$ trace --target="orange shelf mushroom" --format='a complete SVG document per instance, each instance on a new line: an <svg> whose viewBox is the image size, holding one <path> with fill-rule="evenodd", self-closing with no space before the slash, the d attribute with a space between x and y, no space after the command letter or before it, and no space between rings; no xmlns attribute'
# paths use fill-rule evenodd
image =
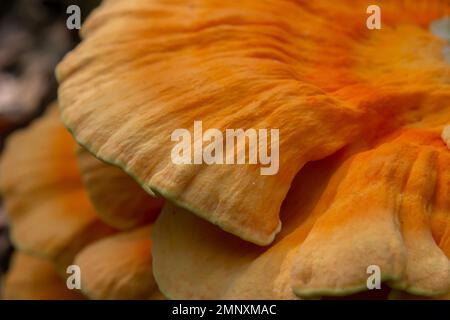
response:
<svg viewBox="0 0 450 320"><path fill-rule="evenodd" d="M32 256L19 252L14 254L11 263L10 270L5 280L4 289L2 293L2 298L9 300L83 300L84 296L75 290L68 290L65 282L57 272L54 265L45 259Z"/></svg>
<svg viewBox="0 0 450 320"><path fill-rule="evenodd" d="M105 0L86 22L82 32L83 42L58 65L59 103L62 121L73 137L66 132L53 109L29 129L12 137L0 166L0 183L11 219L13 237L19 251L47 257L55 267L76 262L83 270L82 287L86 296L98 299L162 298L187 299L299 299L366 296L369 266L379 266L386 299L448 299L450 292L450 128L450 77L448 23L450 4L447 0L424 0L378 1L382 11L382 30L365 28L367 0L315 1L262 0L222 1ZM279 173L261 176L261 164L176 164L172 158L173 147L172 134L176 129L194 130L196 121L202 121L203 130L279 129ZM234 145L232 151L249 156L245 145ZM194 140L192 146L208 147L212 141Z"/></svg>
<svg viewBox="0 0 450 320"><path fill-rule="evenodd" d="M154 274L161 291L170 298L269 298L284 299L347 295L366 290L367 266L375 264L381 268L383 279L390 287L416 295L436 297L450 293L450 274L448 224L450 213L448 128L444 129L450 117L450 67L447 57L449 45L446 18L450 13L449 1L379 1L382 10L382 31L365 28L367 1L257 1L245 0L238 3L209 0L176 2L140 1L104 1L87 21L82 32L83 41L57 68L62 119L79 143L98 158L121 168L130 175L150 194L162 195L168 201L153 230ZM193 124L200 119L205 129L213 128L223 132L228 128L279 129L280 160L278 175L262 176L256 165L180 165L171 161L171 133L178 128L193 129Z"/></svg>
<svg viewBox="0 0 450 320"><path fill-rule="evenodd" d="M91 242L113 233L114 230L99 220L95 211L89 201L81 180L74 151L76 144L59 119L58 109L55 105L49 108L47 115L33 123L30 128L15 133L8 139L0 163L0 187L11 227L11 237L15 247L28 254L40 256L54 261L63 272L79 250Z"/></svg>
<svg viewBox="0 0 450 320"><path fill-rule="evenodd" d="M120 230L125 230L145 224L153 222L159 213L163 203L163 199L156 199L143 190L136 182L120 169L114 166L105 163L97 159L84 149L79 147L77 153L77 157L83 181L90 199L100 217L110 225Z"/></svg>
<svg viewBox="0 0 450 320"><path fill-rule="evenodd" d="M122 232L102 221L90 202L78 167L76 153L76 143L60 121L57 106L52 106L44 116L37 120L29 127L12 135L8 140L0 165L0 185L8 214L15 247L18 251L15 256L5 286L5 299L62 299L86 296L95 299L140 299L161 298L152 273L151 243L150 239L151 229L147 220L133 220L129 230ZM67 267L73 264L80 266L81 274L81 292L67 289L65 282ZM110 188L118 190L114 183L122 183L125 179L114 180L118 175L106 176ZM97 172L87 177L101 182L101 173ZM33 286L37 284L42 284L38 293ZM124 212L124 216L132 218L132 214ZM121 202L112 202L111 208L115 205ZM157 205L151 205L153 212ZM116 254L121 254L118 260ZM158 204L160 200L153 200Z"/></svg>
<svg viewBox="0 0 450 320"><path fill-rule="evenodd" d="M90 245L79 253L75 260L75 264L79 266L83 273L81 284L84 292L87 296L97 299L164 299L160 293L153 277L152 269L151 242L150 238L151 230L151 226L145 226L131 231L122 232L94 243Z"/></svg>
<svg viewBox="0 0 450 320"><path fill-rule="evenodd" d="M288 1L242 1L238 3L206 0L169 3L162 1L104 1L85 24L82 34L84 41L56 68L60 83L59 96L63 119L79 143L100 159L118 165L137 180L147 192L159 194L229 232L258 245L269 245L281 229L279 214L281 205L296 174L308 162L324 158L364 136L371 138L388 133L403 125L438 126L449 113L448 66L442 54L442 49L446 42L429 32L428 25L450 10L449 1L385 1L380 4L383 8L383 30L374 32L365 27L367 1L345 1L338 4L327 1L296 2ZM178 128L192 129L195 120L202 120L204 129L213 128L223 131L227 128L280 128L280 153L279 174L263 177L255 165L178 165L171 161L171 133Z"/></svg>
<svg viewBox="0 0 450 320"><path fill-rule="evenodd" d="M394 135L372 149L347 156L341 154L307 165L296 178L282 208L284 229L274 244L264 249L244 242L193 216L186 211L169 205L164 209L154 228L154 273L162 292L171 298L222 299L288 299L297 296L305 298L328 296L341 296L367 290L367 267L374 264L380 267L383 280L393 287L416 295L439 296L450 292L450 234L449 230L450 180L450 154L435 131L408 130ZM181 281L182 275L187 273L192 276Z"/></svg>

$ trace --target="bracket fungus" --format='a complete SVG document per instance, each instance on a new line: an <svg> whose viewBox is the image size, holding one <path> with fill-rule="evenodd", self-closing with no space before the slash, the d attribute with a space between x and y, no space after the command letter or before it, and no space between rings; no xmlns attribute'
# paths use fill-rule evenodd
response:
<svg viewBox="0 0 450 320"><path fill-rule="evenodd" d="M348 156L337 155L306 166L297 177L282 207L284 229L274 244L265 249L246 243L191 215L184 210L168 204L158 219L153 231L154 272L160 288L168 297L178 299L194 298L209 299L286 299L298 296L304 298L347 295L366 290L367 266L378 265L382 271L382 279L392 287L417 295L439 296L450 292L450 235L448 226L449 216L450 171L444 169L450 167L450 154L440 141L436 131L408 130L394 135L374 148ZM191 275L190 279L178 280L187 272Z"/></svg>
<svg viewBox="0 0 450 320"><path fill-rule="evenodd" d="M119 166L136 179L147 192L159 194L229 232L258 245L269 245L281 228L279 216L280 207L296 174L308 162L324 158L361 137L389 132L401 125L436 126L449 111L444 104L450 97L447 80L449 68L441 54L442 42L424 27L450 9L447 1L383 2L384 32L371 32L355 25L364 19L366 0L332 4L328 1L295 2L289 1L241 1L238 6L232 2L208 1L183 2L107 0L93 13L84 26L82 43L64 59L57 69L60 103L63 120L78 142L100 159ZM223 131L227 128L280 128L280 153L279 174L272 176L261 176L257 167L248 165L176 165L171 160L170 134L178 128L190 128L196 120L202 120L205 129L214 128Z"/></svg>
<svg viewBox="0 0 450 320"><path fill-rule="evenodd" d="M117 218L129 217L131 222L128 226L130 230L122 232L102 221L103 215L98 215L89 200L78 167L76 153L76 143L60 121L58 109L53 105L44 116L32 123L30 127L13 134L8 140L0 165L0 185L8 214L15 246L18 250L7 278L6 289L6 297L10 299L63 299L83 296L79 291L77 295L67 288L64 280L67 267L75 263L81 267L81 292L90 298L97 299L139 299L162 298L154 281L152 272L150 228L142 219L135 220L136 215L125 213ZM127 176L123 179L113 171L105 170L107 172L113 172L113 176L106 176L108 187L117 190L113 185L118 176L120 181L132 180ZM101 181L101 172L95 172L94 180ZM38 290L48 290L40 293L33 285L41 285ZM127 277L121 277L125 273L124 268L133 268L126 271ZM113 256L120 253L120 260ZM105 187L104 183L99 183L99 187ZM107 194L100 190L97 194Z"/></svg>
<svg viewBox="0 0 450 320"><path fill-rule="evenodd" d="M392 288L411 294L437 298L450 293L449 231L450 155L442 140L448 143L447 129L440 135L450 116L450 67L443 52L448 43L434 22L450 14L450 3L444 0L428 1L380 1L383 13L383 30L374 32L363 27L368 1L277 1L273 0L232 2L208 0L178 2L105 0L84 24L82 43L64 59L57 69L62 119L80 145L101 160L119 167L134 178L147 193L162 196L167 202L153 229L153 271L161 291L170 298L271 298L282 299L348 295L366 290L367 266L374 264L380 265L383 281ZM278 174L271 176L260 175L258 165L231 165L180 164L171 161L171 133L180 128L192 129L192 123L202 120L204 130L279 128L280 157Z"/></svg>
<svg viewBox="0 0 450 320"><path fill-rule="evenodd" d="M0 162L0 187L11 227L11 237L16 248L26 253L43 257L56 262L62 271L70 263L77 252L88 243L96 240L114 232L114 230L100 221L88 199L80 177L74 152L76 144L60 121L57 107L52 105L45 116L32 123L30 127L14 134L7 140L6 147Z"/></svg>
<svg viewBox="0 0 450 320"><path fill-rule="evenodd" d="M158 299L162 298L154 279L152 271L152 265L150 231L151 227L145 226L131 231L123 232L96 242L88 246L77 255L75 262L83 271L83 275L81 283L83 291L86 295L95 299Z"/></svg>
<svg viewBox="0 0 450 320"><path fill-rule="evenodd" d="M139 226L154 221L159 213L162 206L163 200L153 197L146 192L129 176L117 167L105 163L97 159L84 149L78 146L77 157L82 179L90 199L101 219L111 226L120 230L124 230Z"/></svg>
<svg viewBox="0 0 450 320"><path fill-rule="evenodd" d="M11 263L10 269L5 280L4 290L2 292L4 299L11 300L83 300L84 298L77 290L68 290L65 281L60 276L51 262L45 259L32 256L19 252L14 254Z"/></svg>
<svg viewBox="0 0 450 320"><path fill-rule="evenodd" d="M450 15L449 0L379 1L383 18L382 29L373 31L365 27L367 0L322 1L254 0L229 1L207 0L166 1L162 0L105 0L84 24L81 43L58 66L60 118L72 136L63 128L54 109L26 130L11 137L0 166L0 183L12 224L13 237L19 251L47 257L55 265L77 262L86 273L82 283L84 295L96 299L170 298L179 299L309 299L367 294L368 266L378 265L386 299L448 299L450 292L450 104L450 66L445 54L448 43L441 21ZM171 157L174 145L171 136L178 129L193 130L200 120L204 131L212 129L222 134L228 129L257 132L263 129L277 129L279 148L278 174L260 175L261 165L246 161L231 164L175 163ZM204 150L208 142L194 136L189 150ZM246 155L246 144L233 144L234 155Z"/></svg>

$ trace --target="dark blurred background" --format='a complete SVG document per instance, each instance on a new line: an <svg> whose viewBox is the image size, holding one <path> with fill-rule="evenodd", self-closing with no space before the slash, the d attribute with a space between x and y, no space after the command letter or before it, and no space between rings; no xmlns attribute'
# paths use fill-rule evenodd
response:
<svg viewBox="0 0 450 320"><path fill-rule="evenodd" d="M67 30L66 21L70 16L66 12L69 5L78 5L81 10L81 20L85 20L91 10L99 4L100 0L0 0L0 153L3 148L5 140L10 133L29 124L32 120L42 114L48 104L56 99L57 84L54 75L54 69L63 56L79 42L78 30ZM8 229L4 211L0 200L0 287L2 280L2 276L8 267L9 259L13 249L8 238Z"/></svg>

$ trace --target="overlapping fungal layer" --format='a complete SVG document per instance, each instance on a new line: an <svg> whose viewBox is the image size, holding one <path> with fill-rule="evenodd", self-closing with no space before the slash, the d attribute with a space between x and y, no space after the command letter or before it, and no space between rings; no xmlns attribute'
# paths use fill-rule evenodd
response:
<svg viewBox="0 0 450 320"><path fill-rule="evenodd" d="M70 291L65 284L66 268L75 263L81 267L81 292L90 298L97 299L139 299L162 298L153 279L151 253L150 228L147 219L134 219L127 227L131 229L123 233L107 224L109 218L103 222L89 201L78 167L76 153L76 144L61 122L56 105L29 127L12 135L8 140L0 165L0 185L8 214L15 246L18 252L15 256L5 284L5 299L63 299L84 297L79 291ZM114 179L120 175L105 176L109 182L108 186L114 190L120 190L114 183L122 183L124 179ZM135 215L122 211L121 215L117 214L117 222L120 218L129 217L131 221ZM101 182L101 173L97 171L94 176L95 181ZM112 202L109 208L113 208L119 202Z"/></svg>
<svg viewBox="0 0 450 320"><path fill-rule="evenodd" d="M449 111L448 66L442 56L443 40L431 34L427 29L430 22L444 15L449 9L448 1L383 1L383 31L371 31L365 28L367 1L305 1L245 0L238 3L212 0L182 1L106 0L84 25L82 44L65 58L57 70L60 86L59 95L63 119L79 143L102 160L118 165L135 178L148 193L156 192L203 218L244 239L259 245L270 244L281 227L279 216L280 207L297 172L308 162L324 158L363 136L370 138L393 130L401 125L438 126ZM191 129L195 120L202 120L204 128L280 129L280 169L278 175L262 176L256 165L178 165L171 162L170 134L177 128Z"/></svg>
<svg viewBox="0 0 450 320"><path fill-rule="evenodd" d="M8 274L6 276L2 294L2 298L8 300L81 300L85 298L76 290L68 290L65 282L58 273L53 264L44 258L40 258L20 252L16 252L13 256Z"/></svg>
<svg viewBox="0 0 450 320"><path fill-rule="evenodd" d="M228 2L216 0L169 1L159 0L106 0L84 25L82 44L64 59L56 71L60 82L59 97L63 120L79 143L101 160L119 166L137 181L147 193L161 195L169 200L153 231L155 277L160 288L169 298L305 298L332 295L348 295L365 289L368 265L380 265L384 281L396 289L432 297L443 297L450 291L449 246L449 158L446 126L450 117L450 68L443 53L448 43L429 25L435 20L450 14L450 3L444 0L428 1L378 1L382 11L382 30L372 31L365 28L367 1L278 1L273 0ZM177 165L172 162L170 136L175 129L192 127L195 120L202 120L204 128L280 129L280 170L276 176L261 176L257 165Z"/></svg>
<svg viewBox="0 0 450 320"><path fill-rule="evenodd" d="M162 206L163 200L150 195L144 190L129 176L119 168L105 163L97 159L84 149L78 146L77 157L83 181L90 199L100 217L110 225L120 230L124 230L139 226L154 221L159 213Z"/></svg>
<svg viewBox="0 0 450 320"><path fill-rule="evenodd" d="M368 265L380 266L383 280L396 289L424 296L438 296L450 293L450 170L450 154L442 142L437 131L410 129L393 135L373 148L353 155L337 154L329 158L307 165L296 178L282 208L284 230L270 247L262 248L243 241L173 205L167 205L158 219L153 231L154 272L161 291L171 298L216 299L283 299L346 295L367 290Z"/></svg>
<svg viewBox="0 0 450 320"><path fill-rule="evenodd" d="M95 211L89 201L80 177L74 152L76 144L73 139L61 123L57 107L53 105L44 117L31 124L30 128L22 130L12 135L8 140L0 162L0 187L11 227L11 236L16 248L26 253L43 257L56 262L61 270L65 271L66 266L72 261L76 253L87 244L114 232L115 231L99 220Z"/></svg>
<svg viewBox="0 0 450 320"><path fill-rule="evenodd" d="M78 254L75 260L75 264L79 266L83 272L82 284L83 290L88 296L97 299L162 299L163 297L160 293L153 277L152 267L151 244L150 236L151 230L151 226L145 226L130 231L122 232L94 243L90 245Z"/></svg>

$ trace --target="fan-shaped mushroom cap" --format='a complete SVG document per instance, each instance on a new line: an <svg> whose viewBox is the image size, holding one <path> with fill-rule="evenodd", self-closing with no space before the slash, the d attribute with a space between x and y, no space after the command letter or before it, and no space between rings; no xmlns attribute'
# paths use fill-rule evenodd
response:
<svg viewBox="0 0 450 320"><path fill-rule="evenodd" d="M154 198L146 192L129 176L120 169L115 166L105 163L97 159L83 148L79 147L77 156L82 178L88 194L100 218L106 223L118 229L128 229L154 221L159 213L162 206L163 200Z"/></svg>
<svg viewBox="0 0 450 320"><path fill-rule="evenodd" d="M357 155L352 159L346 175L341 181L334 200L326 212L318 220L295 256L292 280L295 293L302 296L325 294L346 294L350 291L357 291L366 288L367 275L366 270L369 265L376 265L380 267L383 279L389 282L390 286L418 295L428 296L450 293L450 231L448 223L450 216L450 170L450 154L441 141L437 130L432 132L424 131L406 130L372 150Z"/></svg>
<svg viewBox="0 0 450 320"><path fill-rule="evenodd" d="M343 162L340 154L318 162L309 164L299 173L282 207L283 231L271 247L261 248L245 242L172 205L167 205L158 219L153 231L154 274L160 289L166 296L178 299L205 298L287 299L297 297L312 297L346 295L366 290L367 268L371 265L380 266L382 279L392 287L417 295L438 296L450 293L450 170L450 154L440 138L440 130L403 129L378 143L375 147L356 153Z"/></svg>
<svg viewBox="0 0 450 320"><path fill-rule="evenodd" d="M154 280L152 270L152 263L150 234L151 226L145 226L131 231L123 232L101 240L90 245L80 252L75 259L75 264L79 265L83 275L82 280L82 291L88 296L93 299L160 299L162 297Z"/></svg>
<svg viewBox="0 0 450 320"><path fill-rule="evenodd" d="M153 230L153 244L154 274L161 291L170 299L296 299L289 282L293 249L304 241L318 216L324 211L332 200L340 174L335 174L334 182L330 182L330 177L340 162L340 155L336 155L328 159L308 164L302 170L296 178L282 208L283 223L284 227L274 243L269 247L262 248L231 235L182 209L176 207L168 203L157 220Z"/></svg>
<svg viewBox="0 0 450 320"><path fill-rule="evenodd" d="M77 253L75 264L80 264L82 288L91 298L102 299L125 299L162 298L153 279L151 253L150 226L144 227L110 236L116 231L100 221L90 203L84 190L77 164L76 144L59 119L57 107L51 107L47 114L37 121L29 128L13 135L9 141L0 166L1 185L12 226L12 234L18 248L39 256L45 256L49 261L29 257L22 253L18 254L13 266L8 293L10 297L49 298L66 298L68 290L62 280L52 275L54 267L50 262L56 262L60 268L72 263ZM141 216L136 215L141 205L158 203L161 201L152 198L119 169L103 163L86 153L80 152L79 158L87 185L94 184L92 191L95 199L107 195L111 188L115 191L122 190L132 207L126 207L123 199L109 199L112 203L106 209L109 218L119 225L129 227L142 223L147 219L154 219L156 208L149 212L147 208L142 208ZM38 292L27 287L42 282L49 285L48 292ZM18 274L25 268L33 268L33 272L28 269L22 277ZM147 218L142 215L150 213L154 216ZM23 296L17 291L23 286ZM118 204L122 206L123 212L119 212ZM136 209L131 215L127 209ZM26 261L30 261L30 266L26 266ZM38 290L47 290L46 286Z"/></svg>
<svg viewBox="0 0 450 320"><path fill-rule="evenodd" d="M307 162L324 158L356 139L362 134L381 134L405 123L418 122L422 125L439 125L443 114L449 115L448 67L441 51L445 43L427 30L430 22L448 12L450 6L447 0L429 1L383 1L383 32L368 30L365 25L367 1L262 1L177 1L117 0L104 2L84 26L82 44L65 58L58 68L57 74L61 84L59 94L63 120L80 143L100 159L117 165L136 178L147 192L156 192L205 219L244 239L260 245L270 244L280 229L279 210L295 175ZM171 160L171 133L178 128L192 129L195 120L202 120L204 129L247 129L278 128L280 132L280 158L278 175L261 176L258 165L176 165Z"/></svg>
<svg viewBox="0 0 450 320"><path fill-rule="evenodd" d="M11 265L5 280L3 292L3 298L9 300L79 300L84 299L83 295L78 290L69 290L66 285L65 281L59 276L52 263L44 259L31 256L20 252L16 252L12 259Z"/></svg>
<svg viewBox="0 0 450 320"><path fill-rule="evenodd" d="M11 226L12 239L16 247L22 251L47 258L57 263L64 271L66 266L71 263L75 254L87 244L115 231L102 223L98 218L85 193L76 162L75 151L75 142L60 121L57 109L55 105L41 118L35 121L30 127L13 134L9 139L1 159L0 168L0 187Z"/></svg>

